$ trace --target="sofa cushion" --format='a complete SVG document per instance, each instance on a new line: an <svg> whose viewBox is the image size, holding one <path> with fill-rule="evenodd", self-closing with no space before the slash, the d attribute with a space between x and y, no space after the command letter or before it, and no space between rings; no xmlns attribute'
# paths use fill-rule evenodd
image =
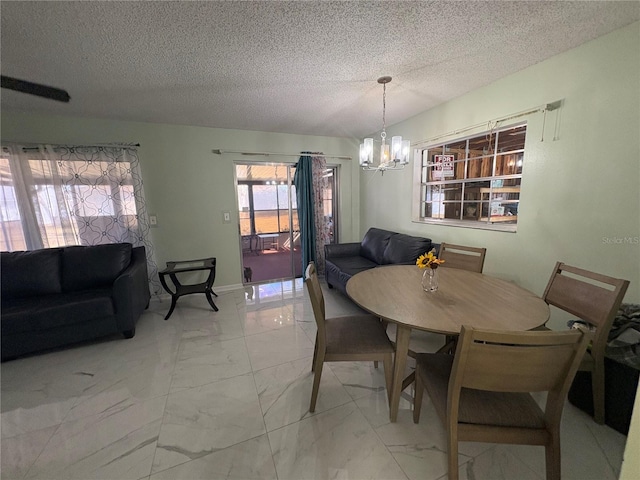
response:
<svg viewBox="0 0 640 480"><path fill-rule="evenodd" d="M62 287L64 292L76 291L89 289L110 287L118 275L127 268L131 260L132 245L127 243L101 245L64 247L62 254Z"/></svg>
<svg viewBox="0 0 640 480"><path fill-rule="evenodd" d="M395 235L395 233L389 231L376 228L370 228L365 235L361 243L360 255L364 257L378 265L383 263L384 252L391 236Z"/></svg>
<svg viewBox="0 0 640 480"><path fill-rule="evenodd" d="M361 272L378 266L377 264L363 257L335 257L330 260L326 260L326 269L335 271L337 273L343 272L349 275L349 277Z"/></svg>
<svg viewBox="0 0 640 480"><path fill-rule="evenodd" d="M419 256L427 252L432 248L431 243L431 239L427 238L417 237L404 234L396 234L391 237L384 252L382 264L409 264L414 263Z"/></svg>
<svg viewBox="0 0 640 480"><path fill-rule="evenodd" d="M106 318L114 316L114 308L109 289L95 289L90 291L58 294L27 298L16 299L8 301L3 305L2 313L1 332L2 336L26 332L32 332L44 330L91 321L97 318Z"/></svg>
<svg viewBox="0 0 640 480"><path fill-rule="evenodd" d="M1 252L0 279L2 300L3 306L6 300L35 296L53 294L62 292L61 279L61 248L52 248L31 251L9 252Z"/></svg>
<svg viewBox="0 0 640 480"><path fill-rule="evenodd" d="M114 318L96 318L89 321L68 326L42 330L37 330L2 336L2 347L0 354L2 361L13 359L19 356L54 348L70 346L76 343L111 335L117 331Z"/></svg>

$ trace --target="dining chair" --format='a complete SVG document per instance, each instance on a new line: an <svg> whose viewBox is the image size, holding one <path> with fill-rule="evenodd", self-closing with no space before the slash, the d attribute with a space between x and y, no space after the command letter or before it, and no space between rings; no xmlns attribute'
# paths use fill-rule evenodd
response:
<svg viewBox="0 0 640 480"><path fill-rule="evenodd" d="M416 386L414 401L414 423L419 422L423 391L427 390L436 411L447 430L448 479L458 480L458 442L463 441L534 445L545 446L546 474L547 480L561 479L560 430L561 415L567 394L591 335L585 329L560 332L542 331L510 332L475 329L464 325L454 355L438 353L419 355L417 359ZM530 393L547 391L544 410L539 406Z"/></svg>
<svg viewBox="0 0 640 480"><path fill-rule="evenodd" d="M442 241L439 251L439 259L446 261L441 265L444 267L457 268L475 272L482 273L486 252L486 248L464 246L462 245L448 244Z"/></svg>
<svg viewBox="0 0 640 480"><path fill-rule="evenodd" d="M314 376L310 406L309 412L314 412L316 404L323 366L325 362L352 361L382 361L383 365L387 392L387 398L391 391L393 371L393 358L394 348L386 333L384 326L378 317L366 314L330 318L326 318L324 298L314 263L310 261L305 272L305 281L311 302L317 327L314 355L312 365Z"/></svg>
<svg viewBox="0 0 640 480"><path fill-rule="evenodd" d="M609 333L614 319L629 285L629 281L615 278L568 265L561 262L557 262L543 295L545 302L571 314L589 324L594 331L594 338L579 367L579 371L587 371L591 373L594 414L594 420L599 424L603 424L605 419L605 384L604 355Z"/></svg>

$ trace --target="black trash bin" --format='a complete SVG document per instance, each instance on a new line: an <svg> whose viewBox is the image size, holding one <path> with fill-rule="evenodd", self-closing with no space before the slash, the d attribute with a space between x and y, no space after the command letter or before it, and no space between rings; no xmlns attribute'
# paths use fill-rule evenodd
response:
<svg viewBox="0 0 640 480"><path fill-rule="evenodd" d="M625 435L628 434L640 372L634 368L605 357L605 423L612 428ZM590 372L578 371L568 394L568 401L593 417L593 401Z"/></svg>
<svg viewBox="0 0 640 480"><path fill-rule="evenodd" d="M640 373L640 343L635 343L640 336L640 305L632 304L622 304L615 318L610 332L604 361L605 367L605 423L624 435L628 434ZM568 395L569 402L592 416L593 412L593 402L591 378L591 373L579 371L576 375Z"/></svg>

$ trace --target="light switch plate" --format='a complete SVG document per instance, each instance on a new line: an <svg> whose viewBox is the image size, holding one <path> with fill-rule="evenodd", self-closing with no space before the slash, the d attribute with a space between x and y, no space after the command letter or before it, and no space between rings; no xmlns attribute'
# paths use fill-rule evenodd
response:
<svg viewBox="0 0 640 480"><path fill-rule="evenodd" d="M223 223L230 223L231 219L230 218L230 212L226 211L224 212L223 213Z"/></svg>
<svg viewBox="0 0 640 480"><path fill-rule="evenodd" d="M157 216L155 215L150 215L149 218L149 222L150 226L157 226Z"/></svg>

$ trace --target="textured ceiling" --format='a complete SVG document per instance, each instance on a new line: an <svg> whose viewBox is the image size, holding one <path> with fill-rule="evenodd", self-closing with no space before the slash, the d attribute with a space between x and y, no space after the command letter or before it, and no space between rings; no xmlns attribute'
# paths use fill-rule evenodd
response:
<svg viewBox="0 0 640 480"><path fill-rule="evenodd" d="M380 129L382 121L382 87L375 80L385 74L394 78L387 88L387 124L392 124L640 19L640 2L594 1L477 1L333 2L329 1L133 2L71 2L1 1L1 74L67 89L72 102L64 104L2 89L1 108L117 119L316 135L360 136Z"/></svg>

